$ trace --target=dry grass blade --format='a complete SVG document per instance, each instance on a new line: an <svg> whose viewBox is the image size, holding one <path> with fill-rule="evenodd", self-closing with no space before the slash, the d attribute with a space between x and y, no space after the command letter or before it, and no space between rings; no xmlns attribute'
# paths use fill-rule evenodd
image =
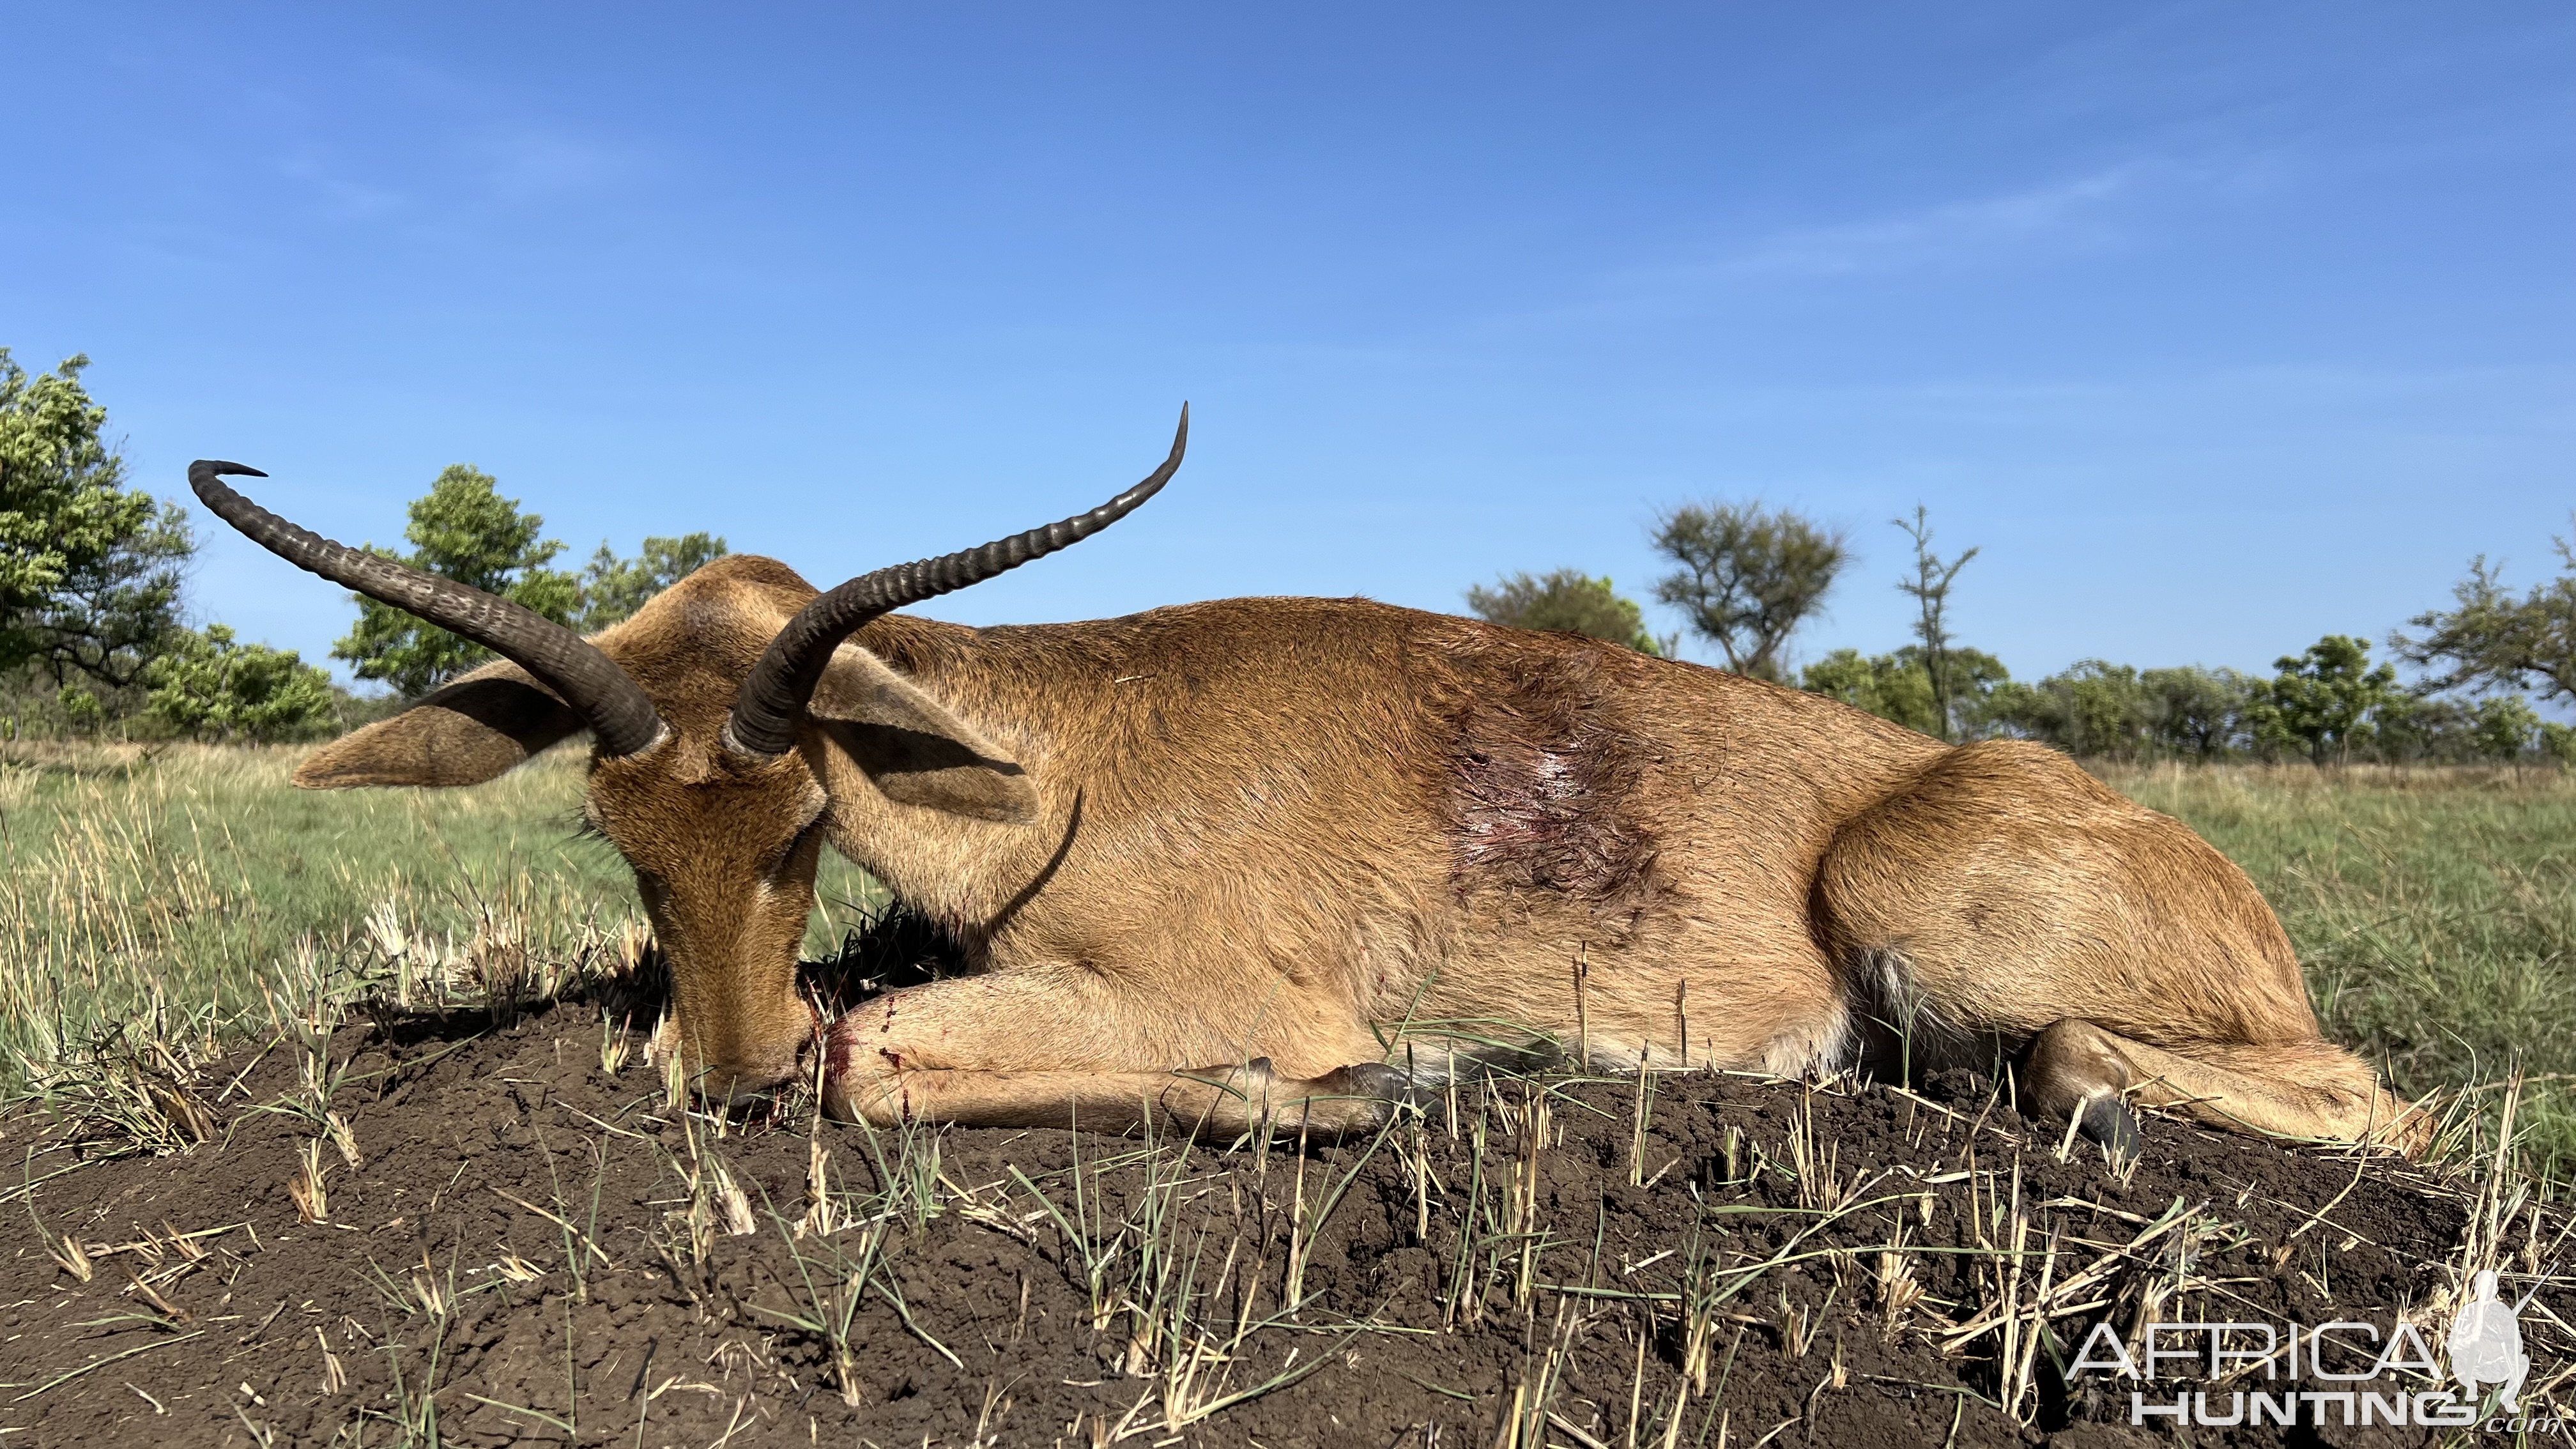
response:
<svg viewBox="0 0 2576 1449"><path fill-rule="evenodd" d="M2137 1233L2128 1243L2112 1248L2083 1269L2055 1283L2037 1310L2045 1321L2077 1310L2081 1299L2124 1268L2153 1265L2155 1261L2145 1250L2187 1226L2196 1211L2177 1199L2166 1212ZM1956 1354L1978 1338L1999 1329L2008 1319L2000 1304L1943 1335L1944 1351Z"/></svg>
<svg viewBox="0 0 2576 1449"><path fill-rule="evenodd" d="M325 1134L340 1155L345 1164L353 1171L363 1167L364 1159L358 1148L352 1127L343 1115L335 1109L324 1113Z"/></svg>
<svg viewBox="0 0 2576 1449"><path fill-rule="evenodd" d="M177 1134L194 1145L213 1141L219 1129L214 1114L195 1094L184 1087L146 1076L143 1086L154 1106Z"/></svg>
<svg viewBox="0 0 2576 1449"><path fill-rule="evenodd" d="M299 1170L288 1184L288 1191L301 1221L311 1225L329 1221L329 1206L326 1182L327 1169L320 1158L321 1139L308 1139L301 1145Z"/></svg>
<svg viewBox="0 0 2576 1449"><path fill-rule="evenodd" d="M1874 1255L1873 1281L1881 1311L1883 1335L1892 1343L1906 1326L1910 1316L1926 1297L1926 1291L1916 1271L1915 1258L1904 1250L1904 1224L1900 1221L1893 1241Z"/></svg>
<svg viewBox="0 0 2576 1449"><path fill-rule="evenodd" d="M95 1272L95 1265L80 1240L74 1235L66 1233L58 1236L47 1235L48 1250L62 1270L81 1283L91 1282Z"/></svg>
<svg viewBox="0 0 2576 1449"><path fill-rule="evenodd" d="M171 1323L186 1323L192 1321L192 1315L182 1308L174 1304L152 1286L150 1281L128 1268L128 1279L131 1290Z"/></svg>
<svg viewBox="0 0 2576 1449"><path fill-rule="evenodd" d="M337 1394L346 1386L348 1378L344 1365L331 1347L325 1329L316 1325L315 1336L323 1358L322 1394L328 1396Z"/></svg>

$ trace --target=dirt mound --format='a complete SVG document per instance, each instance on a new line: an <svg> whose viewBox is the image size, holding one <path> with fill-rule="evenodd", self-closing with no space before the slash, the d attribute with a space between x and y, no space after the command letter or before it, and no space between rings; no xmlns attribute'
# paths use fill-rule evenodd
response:
<svg viewBox="0 0 2576 1449"><path fill-rule="evenodd" d="M879 1131L670 1112L664 1085L591 1002L539 1005L509 1024L388 1013L338 1030L319 1057L289 1041L234 1059L163 1109L182 1128L200 1107L219 1126L204 1146L79 1165L79 1121L26 1112L0 1126L26 1168L0 1221L0 1432L16 1443L883 1444L1629 1445L2131 1443L2171 1433L2130 1428L2132 1383L2106 1372L2068 1373L2096 1324L2109 1321L2134 1353L2146 1322L2422 1324L2436 1354L2466 1267L2502 1266L2511 1298L2548 1251L2539 1212L2352 1155L2303 1152L2151 1120L2143 1159L2123 1167L2022 1121L1982 1082L1831 1091L1701 1074L1638 1083L1491 1079L1455 1088L1449 1121L1408 1119L1374 1140L1333 1145L1152 1143L1050 1130ZM2301 1424L2190 1429L2197 1443L2418 1443L2441 1431L2341 1424L2347 1401L2293 1402ZM2151 1402L2202 1389L2220 1416L2237 1389L2352 1390L2356 1385L2249 1377L2216 1388L2169 1358ZM2538 1307L2522 1315L2535 1389L2559 1374L2565 1350ZM2347 1343L2324 1359L2348 1373L2372 1361Z"/></svg>

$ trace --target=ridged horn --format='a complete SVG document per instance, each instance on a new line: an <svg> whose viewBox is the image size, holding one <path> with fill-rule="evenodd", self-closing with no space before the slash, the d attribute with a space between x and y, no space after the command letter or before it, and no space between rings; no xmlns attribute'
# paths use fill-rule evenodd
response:
<svg viewBox="0 0 2576 1449"><path fill-rule="evenodd" d="M852 632L888 612L975 584L1094 535L1128 514L1160 490L1180 466L1186 449L1189 419L1185 402L1168 457L1152 474L1094 510L972 549L885 568L853 578L811 601L775 636L740 689L726 729L727 744L740 751L766 757L782 756L793 747L801 719L836 646Z"/></svg>
<svg viewBox="0 0 2576 1449"><path fill-rule="evenodd" d="M199 460L191 463L187 473L192 491L218 517L256 543L298 567L477 643L514 662L551 690L587 722L603 754L631 755L653 744L664 728L650 697L615 662L572 630L507 599L332 541L270 513L219 480L225 475L267 477L262 471L229 461Z"/></svg>

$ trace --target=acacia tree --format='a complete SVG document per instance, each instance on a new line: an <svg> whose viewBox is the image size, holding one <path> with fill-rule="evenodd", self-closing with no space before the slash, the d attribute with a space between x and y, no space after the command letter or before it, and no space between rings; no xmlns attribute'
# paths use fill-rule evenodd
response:
<svg viewBox="0 0 2576 1449"><path fill-rule="evenodd" d="M2543 699L2576 699L2576 550L2565 536L2553 540L2563 568L2559 578L2537 585L2519 597L2502 584L2500 570L2481 555L2472 562L2469 576L2454 587L2455 610L2427 612L2409 621L2421 634L2394 633L2389 643L2400 659L2433 672L2421 685L2425 689L2517 690L2537 687Z"/></svg>
<svg viewBox="0 0 2576 1449"><path fill-rule="evenodd" d="M497 493L497 479L468 464L456 464L442 471L429 493L411 504L405 536L415 547L408 557L368 544L370 550L426 571L510 599L557 623L571 624L582 594L574 575L546 567L564 547L559 541L542 539L543 519ZM384 681L405 697L419 697L492 657L488 651L391 606L357 595L361 615L351 633L334 644L333 656L350 662L359 678Z"/></svg>
<svg viewBox="0 0 2576 1449"><path fill-rule="evenodd" d="M1785 646L1792 632L1815 613L1848 560L1847 539L1789 510L1766 510L1758 503L1714 504L1680 507L1660 517L1651 538L1655 549L1680 567L1656 583L1656 599L1682 610L1692 631L1718 646L1730 670L1766 678L1780 678Z"/></svg>
<svg viewBox="0 0 2576 1449"><path fill-rule="evenodd" d="M1915 578L1898 582L1898 589L1918 601L1918 618L1915 631L1933 700L1938 738L1952 740L1953 684L1948 660L1954 646L1946 627L1946 603L1956 574L1981 551L1974 546L1945 563L1933 552L1927 510L1919 503L1912 520L1892 519L1891 523L1909 535L1915 547Z"/></svg>
<svg viewBox="0 0 2576 1449"><path fill-rule="evenodd" d="M1538 578L1523 571L1502 577L1494 588L1472 586L1465 595L1471 610L1488 621L1515 628L1574 633L1623 645L1649 655L1662 652L1646 629L1639 604L1618 594L1610 577L1594 578L1577 569L1560 569Z"/></svg>
<svg viewBox="0 0 2576 1449"><path fill-rule="evenodd" d="M181 574L194 546L183 511L124 486L124 461L103 438L107 412L88 396L78 377L89 360L76 354L52 373L30 378L0 347L0 670L37 662L60 687L79 673L115 689L135 684L148 660L176 631Z"/></svg>

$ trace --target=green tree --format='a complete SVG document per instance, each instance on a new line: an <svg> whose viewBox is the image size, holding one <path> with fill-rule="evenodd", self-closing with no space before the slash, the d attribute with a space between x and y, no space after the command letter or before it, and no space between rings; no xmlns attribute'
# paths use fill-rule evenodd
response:
<svg viewBox="0 0 2576 1449"><path fill-rule="evenodd" d="M1928 676L1911 662L1890 654L1864 656L1857 649L1841 648L1809 663L1801 672L1800 686L1809 692L1822 694L1911 729L1931 734L1933 704Z"/></svg>
<svg viewBox="0 0 2576 1449"><path fill-rule="evenodd" d="M1946 648L1942 673L1948 682L1945 692L1952 739L1983 739L1997 733L1999 703L2014 682L1998 657L1973 648L1954 644ZM1917 657L1907 661L1927 676L1927 686L1930 672ZM1900 659L1919 654L1914 645L1898 650Z"/></svg>
<svg viewBox="0 0 2576 1449"><path fill-rule="evenodd" d="M76 671L114 690L133 684L160 641L176 629L181 572L194 547L183 511L124 486L124 463L103 437L107 412L86 393L79 376L89 359L78 355L33 380L0 347L0 670L38 661L62 687Z"/></svg>
<svg viewBox="0 0 2576 1449"><path fill-rule="evenodd" d="M92 690L79 684L71 684L59 690L57 701L66 723L76 732L87 733L97 731L105 721L105 710L97 696Z"/></svg>
<svg viewBox="0 0 2576 1449"><path fill-rule="evenodd" d="M1998 708L2003 720L2019 732L2082 758L2134 760L2153 752L2160 713L2156 697L2135 668L2092 658L2013 692Z"/></svg>
<svg viewBox="0 0 2576 1449"><path fill-rule="evenodd" d="M328 674L302 662L296 652L236 643L233 630L216 623L202 631L182 630L171 647L156 657L146 671L149 712L180 731L201 739L271 742L327 735L335 721L335 696Z"/></svg>
<svg viewBox="0 0 2576 1449"><path fill-rule="evenodd" d="M2421 635L2399 632L2390 639L2398 658L2432 672L2423 689L2537 689L2544 700L2576 699L2576 549L2566 537L2553 540L2563 568L2559 576L2518 597L2501 583L2500 571L2482 555L2472 562L2469 576L2454 587L2455 610L2423 613L2409 622Z"/></svg>
<svg viewBox="0 0 2576 1449"><path fill-rule="evenodd" d="M2554 721L2543 721L2539 727L2538 750L2545 758L2563 767L2576 766L2576 728Z"/></svg>
<svg viewBox="0 0 2576 1449"><path fill-rule="evenodd" d="M1661 517L1651 538L1655 549L1680 567L1656 583L1656 599L1682 610L1692 631L1719 646L1730 670L1766 678L1780 678L1784 648L1792 632L1815 613L1849 558L1846 539L1788 510L1768 511L1757 503L1682 506Z"/></svg>
<svg viewBox="0 0 2576 1449"><path fill-rule="evenodd" d="M1506 575L1492 588L1472 586L1465 597L1472 611L1490 622L1516 628L1577 634L1618 644L1652 655L1662 652L1646 629L1639 604L1618 594L1610 577L1594 578L1577 569L1559 569L1539 578L1523 572Z"/></svg>
<svg viewBox="0 0 2576 1449"><path fill-rule="evenodd" d="M2353 748L2373 737L2373 715L2400 698L2392 665L2370 665L2368 642L2351 636L2328 635L2299 655L2276 660L2277 673L2250 712L2258 740L2273 748L2300 746L2318 765L2349 757Z"/></svg>
<svg viewBox="0 0 2576 1449"><path fill-rule="evenodd" d="M1808 665L1801 673L1800 686L1808 691L1829 696L1919 732L1942 737L1931 673L1918 646L1908 645L1892 654L1864 656L1854 649L1839 649ZM2007 695L2011 684L2005 666L1993 656L1971 648L1953 647L1945 656L1948 685L1946 691L1952 711L1948 737L1981 735L1992 722L1992 702Z"/></svg>
<svg viewBox="0 0 2576 1449"><path fill-rule="evenodd" d="M2531 751L2541 723L2539 715L2522 695L2500 695L2479 701L2473 711L2472 738L2479 754L2487 758L2502 761L2516 761Z"/></svg>
<svg viewBox="0 0 2576 1449"><path fill-rule="evenodd" d="M2205 761L2223 757L2248 730L2245 716L2260 682L2229 668L2210 669L2198 665L2144 670L2137 678L2147 697L2147 723L2160 750Z"/></svg>
<svg viewBox="0 0 2576 1449"><path fill-rule="evenodd" d="M546 567L564 547L558 541L542 539L543 517L520 511L517 500L499 496L494 477L460 463L444 469L428 494L410 504L405 537L415 548L408 557L380 548L376 552L514 601L555 622L571 625L581 604L581 582L574 575ZM406 698L422 695L490 658L490 652L389 606L359 596L360 618L351 633L334 644L333 656L350 662L357 677L386 682Z"/></svg>
<svg viewBox="0 0 2576 1449"><path fill-rule="evenodd" d="M623 560L604 541L581 574L578 626L585 633L597 632L631 616L653 596L728 551L724 538L698 531L679 537L645 537L639 557Z"/></svg>
<svg viewBox="0 0 2576 1449"><path fill-rule="evenodd" d="M2476 757L2476 711L2460 701L2402 693L2381 705L2372 715L2372 748L2377 757L2387 762L2460 762Z"/></svg>

